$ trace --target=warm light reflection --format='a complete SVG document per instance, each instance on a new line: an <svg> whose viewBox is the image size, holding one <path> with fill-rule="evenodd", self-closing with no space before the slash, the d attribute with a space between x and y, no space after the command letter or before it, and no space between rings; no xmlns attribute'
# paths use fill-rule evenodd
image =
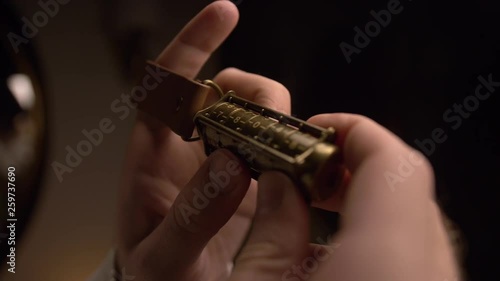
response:
<svg viewBox="0 0 500 281"><path fill-rule="evenodd" d="M23 110L27 110L31 109L34 105L35 101L35 95L33 85L30 78L25 74L21 74L17 73L19 74L14 74L10 75L7 79L7 85L10 90L18 103Z"/></svg>

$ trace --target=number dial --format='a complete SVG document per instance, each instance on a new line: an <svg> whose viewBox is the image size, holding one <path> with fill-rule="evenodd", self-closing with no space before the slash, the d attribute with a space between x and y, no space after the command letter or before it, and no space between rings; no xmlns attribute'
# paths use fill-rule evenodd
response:
<svg viewBox="0 0 500 281"><path fill-rule="evenodd" d="M340 156L338 147L334 144L335 136L335 131L331 128L326 129L318 127L296 118L282 114L238 97L231 90L215 104L197 113L194 119L199 135L203 141L207 155L220 148L225 148L233 152L247 163L255 180L263 171L276 170L285 173L296 183L306 199L319 200L326 199L340 182L344 171L340 164Z"/></svg>

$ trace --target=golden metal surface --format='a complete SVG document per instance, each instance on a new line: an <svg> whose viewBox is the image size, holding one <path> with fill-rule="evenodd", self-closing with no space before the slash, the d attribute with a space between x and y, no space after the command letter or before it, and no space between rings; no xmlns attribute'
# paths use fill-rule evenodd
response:
<svg viewBox="0 0 500 281"><path fill-rule="evenodd" d="M225 148L236 154L248 164L253 178L257 179L262 172L272 170L278 170L289 176L299 187L304 196L309 200L321 200L327 198L340 183L343 173L340 163L340 155L338 147L334 144L335 132L333 128L324 129L301 120L264 107L236 96L233 91L229 91L219 101L207 108L198 112L194 118L199 137L203 140L207 155L220 148ZM218 88L217 93L223 93L213 81L206 84Z"/></svg>
<svg viewBox="0 0 500 281"><path fill-rule="evenodd" d="M149 92L147 98L139 104L139 109L162 122L185 141L193 141L202 140L207 155L220 148L228 149L245 161L255 179L264 171L277 170L286 174L297 184L306 199L318 201L327 198L340 183L345 171L341 168L339 148L334 144L335 132L333 128L322 128L240 98L233 90L226 93L212 80L201 81L189 79L149 60L145 75L150 75L151 69L161 74L163 82ZM218 100L209 97L212 91L219 96ZM214 104L206 105L213 100Z"/></svg>

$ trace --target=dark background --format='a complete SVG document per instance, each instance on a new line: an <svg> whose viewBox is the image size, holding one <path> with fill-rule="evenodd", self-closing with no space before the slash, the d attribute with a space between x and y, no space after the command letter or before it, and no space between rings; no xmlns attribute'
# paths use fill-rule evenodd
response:
<svg viewBox="0 0 500 281"><path fill-rule="evenodd" d="M200 78L210 77L224 67L233 66L270 77L284 84L292 94L294 115L304 119L322 112L350 112L366 115L385 126L416 148L415 141L430 138L433 129L442 128L449 138L427 155L435 168L438 199L445 212L460 229L464 254L463 267L467 274L467 280L498 280L498 247L496 227L498 192L499 125L498 110L500 88L486 100L455 130L443 118L443 113L473 93L478 83L477 77L492 74L494 81L500 81L500 10L495 1L400 1L404 11L392 17L390 24L348 63L338 45L344 41L352 45L356 25L362 29L372 18L369 11L386 9L388 1L283 1L237 0L241 17L238 27L201 73ZM109 104L123 92L128 92L136 69L146 59L154 58L188 20L211 1L165 1L161 0L129 1L120 0L98 1L74 0L61 8L60 12L31 40L38 56L47 92L51 133L49 162L64 160L66 145L74 145L82 139L81 130L95 128L101 118L111 116ZM6 280L81 280L97 267L112 244L116 188L120 173L126 144L133 118L117 124L117 129L73 172L60 184L48 166L43 184L44 188L18 254L19 273ZM31 17L39 8L36 1L11 1L17 9L18 17Z"/></svg>
<svg viewBox="0 0 500 281"><path fill-rule="evenodd" d="M461 229L465 258L463 264L470 280L498 280L498 235L495 216L498 212L499 164L499 121L498 112L500 88L484 101L454 130L443 118L444 112L474 93L480 75L486 78L491 72L494 81L500 81L500 9L495 1L400 1L404 11L393 16L391 21L360 53L351 56L352 62L348 64L339 46L342 40L354 46L355 25L364 30L364 25L373 19L369 11L387 9L387 1L286 1L255 1L240 2L241 20L237 29L223 47L223 66L234 66L271 77L285 84L292 93L294 113L303 119L322 112L350 112L366 115L388 128L417 149L415 141L430 138L434 128L443 128L448 138L430 153L423 151L429 158L435 169L437 186L437 196L446 213Z"/></svg>

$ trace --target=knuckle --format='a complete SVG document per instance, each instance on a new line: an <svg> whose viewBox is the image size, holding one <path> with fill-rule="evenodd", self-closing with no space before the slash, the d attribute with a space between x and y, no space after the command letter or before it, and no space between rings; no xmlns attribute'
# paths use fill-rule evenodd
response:
<svg viewBox="0 0 500 281"><path fill-rule="evenodd" d="M373 119L369 117L362 115L356 114L354 115L358 120L358 124L362 124L366 126L372 126L376 125L377 126L381 126L380 124Z"/></svg>
<svg viewBox="0 0 500 281"><path fill-rule="evenodd" d="M422 152L407 145L406 146L406 151L407 157L410 163L414 166L424 175L428 176L432 176L434 173L432 165L430 161Z"/></svg>
<svg viewBox="0 0 500 281"><path fill-rule="evenodd" d="M289 113L290 109L290 102L291 98L290 94L288 90L284 85L279 82L269 79L268 80L268 84L264 87L260 87L257 91L258 102L275 110L287 113Z"/></svg>
<svg viewBox="0 0 500 281"><path fill-rule="evenodd" d="M241 71L237 68L233 67L228 67L219 72L220 73L216 76L220 75L223 76L227 75L231 75Z"/></svg>
<svg viewBox="0 0 500 281"><path fill-rule="evenodd" d="M290 94L287 88L281 83L277 81L274 81L275 85L276 88L278 92L287 96L290 96Z"/></svg>
<svg viewBox="0 0 500 281"><path fill-rule="evenodd" d="M216 74L216 75L213 79L214 81L219 82L223 80L234 79L236 75L240 74L242 72L240 69L233 67L227 67Z"/></svg>
<svg viewBox="0 0 500 281"><path fill-rule="evenodd" d="M413 150L410 152L410 156L414 159L418 159L419 160L414 160L420 165L417 165L417 170L420 174L422 177L429 178L433 178L434 176L434 170L431 163L428 158L419 151L417 150Z"/></svg>

